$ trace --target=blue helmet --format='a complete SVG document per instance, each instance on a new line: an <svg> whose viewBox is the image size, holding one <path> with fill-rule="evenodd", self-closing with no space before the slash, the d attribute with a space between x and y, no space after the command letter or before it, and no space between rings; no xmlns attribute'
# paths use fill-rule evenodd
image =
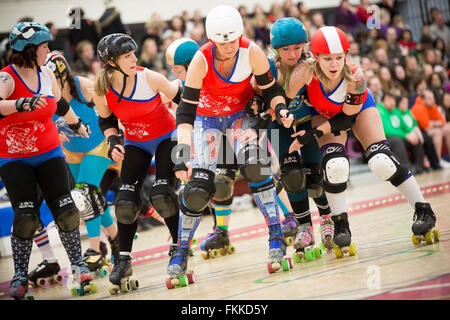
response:
<svg viewBox="0 0 450 320"><path fill-rule="evenodd" d="M48 28L38 23L30 22L20 22L11 29L9 36L9 42L12 49L20 52L24 50L25 46L29 44L36 45L36 46L49 41L53 40L52 34L50 32Z"/></svg>
<svg viewBox="0 0 450 320"><path fill-rule="evenodd" d="M270 32L271 44L274 49L277 49L282 47L300 43L305 43L308 41L307 34L306 30L303 24L298 19L291 17L276 20L272 27Z"/></svg>
<svg viewBox="0 0 450 320"><path fill-rule="evenodd" d="M190 39L186 38L182 38L176 40L170 44L166 51L166 60L167 64L172 65L185 65L189 64L192 60L195 54L199 48L198 44L194 41Z"/></svg>

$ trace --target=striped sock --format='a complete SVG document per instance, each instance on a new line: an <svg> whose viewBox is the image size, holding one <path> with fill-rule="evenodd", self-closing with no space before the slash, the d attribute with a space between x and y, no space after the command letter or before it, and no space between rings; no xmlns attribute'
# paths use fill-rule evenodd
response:
<svg viewBox="0 0 450 320"><path fill-rule="evenodd" d="M219 205L213 204L216 218L216 226L224 230L228 230L229 228L229 224L231 216L232 210L232 206L230 205Z"/></svg>
<svg viewBox="0 0 450 320"><path fill-rule="evenodd" d="M44 229L39 233L35 235L33 239L40 251L43 258L43 260L47 260L48 262L53 263L57 262L57 259L54 254L49 241L48 234L46 228L42 228Z"/></svg>

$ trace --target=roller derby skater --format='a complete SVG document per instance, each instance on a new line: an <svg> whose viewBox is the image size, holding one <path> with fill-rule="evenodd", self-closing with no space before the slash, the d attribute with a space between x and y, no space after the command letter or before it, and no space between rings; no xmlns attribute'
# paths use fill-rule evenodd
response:
<svg viewBox="0 0 450 320"><path fill-rule="evenodd" d="M370 170L381 179L389 182L400 191L415 210L429 205L425 201L418 185L412 174L405 165L401 164L391 150L385 136L381 118L376 108L374 99L370 91L366 87L366 81L362 69L347 61L346 58L350 45L346 34L338 28L329 26L321 28L314 33L311 40L311 51L314 58L296 68L291 76L292 84L286 92L288 97L294 97L298 89L306 85L311 108L312 120L312 129L299 131L291 136L296 138L289 149L293 151L316 140L322 151L322 168L324 172L324 187L331 210L331 218L334 223L335 256L340 259L344 254L357 255L356 246L351 240L351 234L346 205L346 189L350 170L348 157L344 146L347 138L347 130L352 129L355 136L363 146ZM419 210L417 216L424 217L423 211Z"/></svg>
<svg viewBox="0 0 450 320"><path fill-rule="evenodd" d="M115 203L119 237L120 255L110 275L110 282L117 287L121 278L131 274L132 247L137 228L137 222L141 201L141 189L148 172L152 157L155 156L155 180L152 186L150 202L163 219L172 237L173 244L177 242L178 222L178 198L175 191L175 176L171 157L172 149L177 143L172 139L176 134L175 119L162 102L160 92L178 104L182 89L174 85L161 75L148 69L136 66L137 60L135 54L137 46L134 40L128 35L117 33L105 36L100 41L97 48L98 55L104 68L97 74L94 83L94 100L99 116L99 124L109 144L108 156L114 161L122 161L120 181ZM123 146L118 136L119 131L118 120L124 125L124 141Z"/></svg>
<svg viewBox="0 0 450 320"><path fill-rule="evenodd" d="M419 245L423 240L428 244L432 244L436 242L440 241L440 232L437 230L433 230L435 226L436 221L436 217L434 213L431 208L430 204L426 203L416 203L414 216L413 218L414 222L412 226L412 233L413 231L412 241L414 245Z"/></svg>

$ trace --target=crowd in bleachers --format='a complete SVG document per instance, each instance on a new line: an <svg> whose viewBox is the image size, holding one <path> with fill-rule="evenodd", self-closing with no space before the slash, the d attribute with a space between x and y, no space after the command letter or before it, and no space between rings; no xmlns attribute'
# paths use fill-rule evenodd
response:
<svg viewBox="0 0 450 320"><path fill-rule="evenodd" d="M372 92L384 121L386 134L396 154L407 163L414 173L450 166L450 87L448 66L450 55L450 29L443 12L436 8L430 8L427 19L429 23L422 26L420 34L414 35L406 20L400 14L395 0L382 0L378 4L380 21L373 21L368 0L361 0L358 6L354 6L347 0L343 0L335 11L335 18L327 22L321 10L311 10L302 2L295 3L291 0L274 1L267 13L260 4L250 8L243 4L238 9L244 20L245 35L266 50L270 51L270 27L276 19L289 16L299 18L306 27L309 37L326 22L340 27L348 34L351 45L347 59L361 66L367 79L367 86ZM55 41L50 44L50 49L63 51L74 72L92 78L102 67L96 56L96 45L104 35L117 32L126 33L134 37L139 46L138 64L159 72L171 79L175 78L165 60L165 49L175 40L182 37L189 37L201 45L207 42L204 26L205 18L198 9L192 12L184 11L165 22L156 11L150 16L139 36L133 34L129 26L122 23L120 13L114 6L109 6L97 21L86 17L82 8L72 7L82 15L79 27L69 30L67 38L58 36L58 30L51 21L46 24L52 31ZM6 63L4 49L2 63Z"/></svg>

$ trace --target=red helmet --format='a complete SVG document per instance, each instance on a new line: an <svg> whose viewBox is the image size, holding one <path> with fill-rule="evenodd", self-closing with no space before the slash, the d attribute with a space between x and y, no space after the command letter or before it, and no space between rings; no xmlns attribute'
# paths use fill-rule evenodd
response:
<svg viewBox="0 0 450 320"><path fill-rule="evenodd" d="M327 26L321 28L314 33L311 39L310 46L310 50L315 56L318 54L331 54L346 53L350 46L349 40L344 32L340 29L336 27L332 26Z"/></svg>

